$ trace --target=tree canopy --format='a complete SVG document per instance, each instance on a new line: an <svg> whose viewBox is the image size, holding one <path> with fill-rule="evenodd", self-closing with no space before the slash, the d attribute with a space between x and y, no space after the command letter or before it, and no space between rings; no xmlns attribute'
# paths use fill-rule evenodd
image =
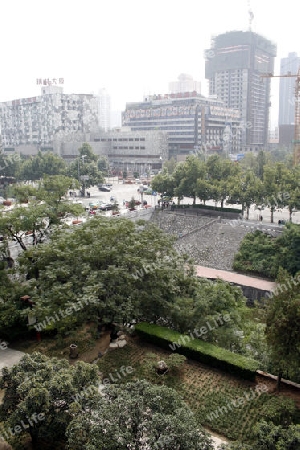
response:
<svg viewBox="0 0 300 450"><path fill-rule="evenodd" d="M174 390L163 386L154 386L143 380L119 386L112 385L106 387L103 392L104 398L97 397L95 401L88 401L85 406L84 411L76 413L67 430L68 442L68 450L80 450L84 448L95 450L102 448L108 450L125 450L132 448L137 450L150 449L172 450L176 449L189 450L213 450L213 445L211 440L202 428L198 426L191 411Z"/></svg>
<svg viewBox="0 0 300 450"><path fill-rule="evenodd" d="M85 195L85 190L90 187L104 182L103 174L101 170L103 167L102 163L98 164L98 156L94 152L90 144L84 142L78 150L79 155L70 165L68 169L68 173L72 178L77 179L80 184L81 188L82 194Z"/></svg>
<svg viewBox="0 0 300 450"><path fill-rule="evenodd" d="M21 180L38 180L47 175L64 175L66 171L66 164L64 160L60 156L55 154L51 152L42 152L40 150L36 156L32 156L28 159L24 160L21 165L19 174L18 178Z"/></svg>
<svg viewBox="0 0 300 450"><path fill-rule="evenodd" d="M42 448L43 442L50 444L65 443L70 450L85 449L127 450L129 447L142 450L146 448L168 450L180 449L185 450L212 450L213 446L211 440L202 428L198 426L193 414L175 391L164 386L155 386L143 380L120 385L100 385L97 366L79 362L71 366L67 360L47 357L36 352L31 355L25 355L13 368L3 368L0 388L5 389L3 401L0 407L0 420L4 422L1 432L6 439L13 444L23 435L29 433L31 437L34 450Z"/></svg>
<svg viewBox="0 0 300 450"><path fill-rule="evenodd" d="M300 272L293 279L286 271L280 270L277 280L278 285L272 299L268 304L266 316L266 335L269 346L272 361L278 373L278 388L281 376L285 373L292 373L299 370L300 362Z"/></svg>

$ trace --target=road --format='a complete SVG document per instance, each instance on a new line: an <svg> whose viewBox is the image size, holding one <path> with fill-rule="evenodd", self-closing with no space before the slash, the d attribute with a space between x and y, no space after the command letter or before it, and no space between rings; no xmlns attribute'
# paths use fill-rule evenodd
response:
<svg viewBox="0 0 300 450"><path fill-rule="evenodd" d="M136 192L140 185L134 184L124 184L121 182L118 183L117 179L108 179L107 182L112 182L113 186L112 187L111 192L102 192L95 186L87 190L92 194L90 198L77 198L82 201L85 206L88 206L90 202L101 200L109 203L111 195L115 197L120 206L120 213L123 214L127 212L123 205L123 200L129 200L133 197L137 200L141 200L141 196L139 192ZM259 222L259 216L262 215L263 219L262 223L271 223L271 214L269 208L262 211L257 210L254 205L250 207L249 221ZM283 209L274 212L274 223L278 225L278 220L289 220L289 213L287 209ZM160 196L152 196L143 194L143 200L147 201L150 206L156 206ZM300 211L299 211L292 214L292 222L295 223L300 224ZM193 199L186 197L180 202L183 204L193 204ZM215 205L215 201L208 201L206 205ZM233 207L236 205L224 205L228 207ZM105 215L111 215L110 211ZM178 199L174 198L176 204ZM199 198L196 203L200 203ZM239 208L240 204L235 206Z"/></svg>

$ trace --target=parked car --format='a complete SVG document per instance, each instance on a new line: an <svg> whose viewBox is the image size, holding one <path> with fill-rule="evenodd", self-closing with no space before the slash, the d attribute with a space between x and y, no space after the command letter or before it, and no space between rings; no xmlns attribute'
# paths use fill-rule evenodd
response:
<svg viewBox="0 0 300 450"><path fill-rule="evenodd" d="M113 205L109 203L105 204L103 204L99 206L99 209L102 211L107 211L112 209L113 207Z"/></svg>
<svg viewBox="0 0 300 450"><path fill-rule="evenodd" d="M98 186L98 189L103 192L110 192L111 190L111 188L107 186L103 185L102 186Z"/></svg>

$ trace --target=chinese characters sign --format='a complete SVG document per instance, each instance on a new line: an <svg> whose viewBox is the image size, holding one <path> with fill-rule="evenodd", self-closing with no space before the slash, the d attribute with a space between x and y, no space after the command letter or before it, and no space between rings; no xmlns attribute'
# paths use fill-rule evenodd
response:
<svg viewBox="0 0 300 450"><path fill-rule="evenodd" d="M64 84L64 78L46 78L48 79L37 78L36 80L36 84L39 85L49 85L49 86L53 85L57 85Z"/></svg>

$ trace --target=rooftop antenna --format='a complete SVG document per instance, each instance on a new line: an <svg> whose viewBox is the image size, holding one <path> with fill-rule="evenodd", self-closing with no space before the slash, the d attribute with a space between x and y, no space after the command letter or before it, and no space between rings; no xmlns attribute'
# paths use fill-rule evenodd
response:
<svg viewBox="0 0 300 450"><path fill-rule="evenodd" d="M252 31L251 24L252 26L252 20L253 22L254 16L252 9L251 11L250 0L247 1L248 6L249 22L249 31Z"/></svg>

